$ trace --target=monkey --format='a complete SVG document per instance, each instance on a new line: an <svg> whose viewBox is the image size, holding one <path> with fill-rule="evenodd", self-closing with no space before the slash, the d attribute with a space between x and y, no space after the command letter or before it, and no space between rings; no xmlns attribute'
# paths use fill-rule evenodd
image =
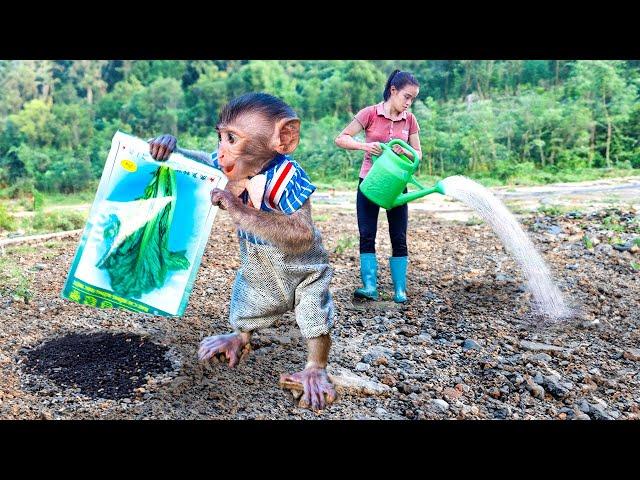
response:
<svg viewBox="0 0 640 480"><path fill-rule="evenodd" d="M241 263L232 288L229 318L233 333L205 337L199 345L198 356L201 363L218 358L234 368L250 349L250 339L253 331L271 326L284 312L294 310L296 322L307 342L307 361L303 371L280 375L280 386L303 392L298 405L318 412L337 399L337 395L326 371L331 343L330 332L334 322L335 310L329 286L333 273L321 236L312 219L310 196L316 189L300 165L291 158L300 141L300 120L294 110L280 98L261 92L252 92L234 98L222 108L215 128L218 135L218 149L210 153L178 147L176 136L162 135L149 141L151 157L162 162L174 152L222 170L228 180L225 190L212 189L211 202L228 212L237 229Z"/></svg>

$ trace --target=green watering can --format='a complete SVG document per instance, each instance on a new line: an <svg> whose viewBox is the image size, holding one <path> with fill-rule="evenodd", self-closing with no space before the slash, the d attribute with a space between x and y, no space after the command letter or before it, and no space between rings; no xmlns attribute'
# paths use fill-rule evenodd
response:
<svg viewBox="0 0 640 480"><path fill-rule="evenodd" d="M372 167L360 185L361 192L374 203L388 210L435 192L445 194L443 186L439 180L432 188L423 187L413 176L419 165L418 155L414 149L401 139L394 139L387 143L379 143L383 151L379 157L372 155ZM405 155L398 155L390 148L397 143L413 154L413 162ZM420 190L402 193L409 183L419 186Z"/></svg>

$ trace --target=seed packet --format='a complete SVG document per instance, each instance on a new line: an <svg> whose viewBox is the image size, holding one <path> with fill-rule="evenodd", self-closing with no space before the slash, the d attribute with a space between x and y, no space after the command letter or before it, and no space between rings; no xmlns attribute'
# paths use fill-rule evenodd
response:
<svg viewBox="0 0 640 480"><path fill-rule="evenodd" d="M174 152L165 162L154 161L149 152L149 144L144 140L118 131L114 136L93 204L61 296L79 303L99 308L118 308L144 313L167 316L181 316L184 312L218 208L210 203L210 193L213 188L224 189L227 179L221 171Z"/></svg>

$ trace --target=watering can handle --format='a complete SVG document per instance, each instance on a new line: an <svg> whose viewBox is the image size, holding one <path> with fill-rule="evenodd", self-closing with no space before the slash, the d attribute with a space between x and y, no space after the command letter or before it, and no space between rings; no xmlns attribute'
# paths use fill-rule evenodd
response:
<svg viewBox="0 0 640 480"><path fill-rule="evenodd" d="M398 155L407 161L407 162L412 163L412 167L415 171L418 167L419 160L416 151L409 145L401 139L394 139L387 143L380 142L380 146L384 149L390 149L395 144L399 144L412 153L414 158L413 162L405 155ZM380 157L372 154L370 157L372 164Z"/></svg>
<svg viewBox="0 0 640 480"><path fill-rule="evenodd" d="M413 155L413 162L405 155L398 155L401 157L408 161L408 162L413 163L413 169L415 170L418 168L419 160L417 152L408 144L404 141L400 139L394 139L386 144L381 144L381 146L385 146L390 149L393 145L399 144Z"/></svg>

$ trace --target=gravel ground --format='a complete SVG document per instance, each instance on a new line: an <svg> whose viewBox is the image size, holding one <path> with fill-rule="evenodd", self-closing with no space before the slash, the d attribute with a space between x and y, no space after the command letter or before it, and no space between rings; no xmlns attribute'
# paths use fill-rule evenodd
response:
<svg viewBox="0 0 640 480"><path fill-rule="evenodd" d="M313 211L335 270L332 286L337 315L330 361L332 374L340 385L338 401L318 414L298 407L292 393L277 386L280 374L303 369L307 348L290 313L273 327L254 334L251 355L234 370L222 364L200 365L196 359L197 344L206 335L229 332L227 321L231 285L239 262L236 235L226 211L218 215L185 316L181 318L154 317L122 311L98 310L59 298L80 237L6 248L1 258L2 274L22 275L29 287L8 279L0 291L0 419L546 419L636 419L640 417L640 254L634 240L640 237L640 216L631 207L555 215L529 214L519 217L578 314L563 323L544 323L532 313L521 273L487 225L439 220L430 211L410 212L408 305L391 302L392 288L387 260L390 253L386 217L381 214L378 243L381 301L359 302L351 297L359 281L357 231L354 210L316 205ZM92 354L89 346L110 340L105 354ZM109 390L110 367L121 373L111 377L121 388ZM139 350L112 343L129 337ZM91 368L95 368L95 384L102 382L102 392L91 384Z"/></svg>

